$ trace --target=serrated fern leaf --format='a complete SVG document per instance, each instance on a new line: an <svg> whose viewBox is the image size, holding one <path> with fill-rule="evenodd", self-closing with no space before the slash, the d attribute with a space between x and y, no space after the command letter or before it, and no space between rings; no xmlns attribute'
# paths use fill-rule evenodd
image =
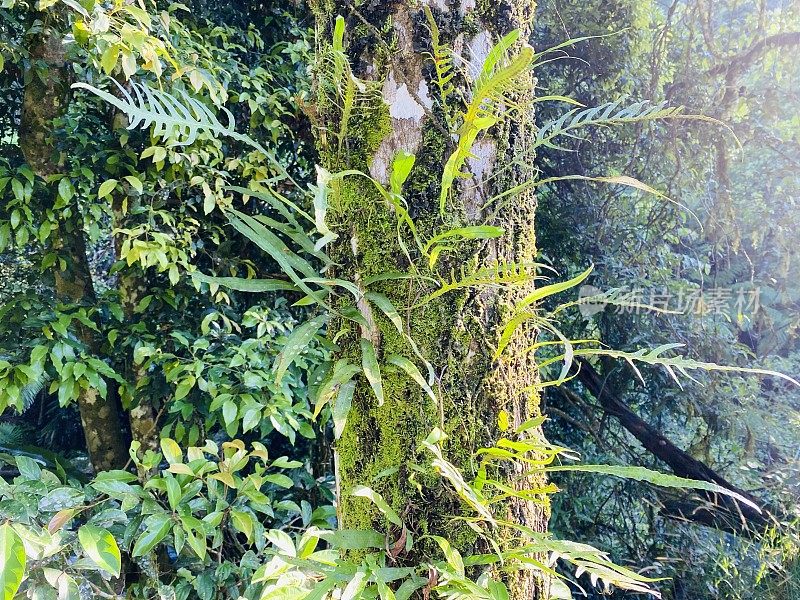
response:
<svg viewBox="0 0 800 600"><path fill-rule="evenodd" d="M333 132L338 140L339 151L341 151L348 134L350 122L358 107L368 107L376 103L370 101L378 90L376 83L361 80L354 75L348 58L344 50L345 20L339 15L335 21L332 44L321 53L317 65L317 71L320 82L320 88L325 90L328 99L337 102L340 113L340 128L338 132Z"/></svg>
<svg viewBox="0 0 800 600"><path fill-rule="evenodd" d="M434 66L435 76L435 82L439 92L440 101L446 122L449 130L453 129L452 124L452 116L447 104L448 98L456 91L452 81L455 75L453 55L451 49L442 43L439 30L430 8L426 4L423 8L428 22L431 35L431 53L427 53Z"/></svg>
<svg viewBox="0 0 800 600"><path fill-rule="evenodd" d="M169 142L173 146L184 146L194 143L202 131L218 136L230 137L247 145L267 157L281 176L288 178L285 169L270 151L248 135L236 131L233 115L224 107L220 107L227 118L227 125L222 123L212 111L200 101L182 90L177 91L177 96L162 90L153 89L143 83L129 81L131 93L114 79L110 79L118 89L120 97L84 82L73 83L72 88L86 90L113 106L129 118L128 130L152 128L153 135Z"/></svg>
<svg viewBox="0 0 800 600"><path fill-rule="evenodd" d="M508 54L508 50L517 39L518 33L512 32L503 38L490 52L475 83L471 99L463 116L463 120L458 132L458 145L445 164L441 180L440 205L440 212L444 213L447 199L456 177L469 177L461 171L466 161L471 156L471 149L479 134L493 126L502 117L503 113L518 107L510 97L510 93L522 87L520 76L529 70L534 54L533 48L526 45L514 56L506 61L501 60Z"/></svg>
<svg viewBox="0 0 800 600"><path fill-rule="evenodd" d="M694 370L701 370L709 372L723 372L749 374L777 377L800 387L800 382L789 376L774 370L726 365L699 361L683 356L664 356L666 352L683 346L683 344L665 344L652 349L645 348L632 352L600 348L586 348L573 351L575 356L607 356L613 358L625 360L639 373L635 363L641 363L664 367L672 378L680 385L676 371L689 379L694 380L688 372Z"/></svg>
<svg viewBox="0 0 800 600"><path fill-rule="evenodd" d="M622 98L596 107L586 108L575 108L565 113L557 119L548 122L542 125L537 133L536 139L533 144L534 148L543 145L548 147L559 148L552 143L554 139L560 136L574 137L574 132L583 127L590 126L602 126L649 121L682 116L683 107L667 107L666 103L652 104L648 101L640 101L623 108L619 108L626 98Z"/></svg>
<svg viewBox="0 0 800 600"><path fill-rule="evenodd" d="M450 281L442 281L439 288L420 301L415 307L421 306L447 293L461 289L485 286L502 286L515 284L533 280L539 278L535 274L536 268L541 265L533 264L509 263L500 263L481 269L471 273L462 272L459 278L452 272Z"/></svg>

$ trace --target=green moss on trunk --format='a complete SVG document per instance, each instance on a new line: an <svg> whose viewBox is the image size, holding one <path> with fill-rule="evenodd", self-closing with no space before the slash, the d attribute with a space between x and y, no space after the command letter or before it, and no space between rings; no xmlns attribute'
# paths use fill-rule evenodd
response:
<svg viewBox="0 0 800 600"><path fill-rule="evenodd" d="M515 425L539 413L539 399L523 389L537 381L536 365L525 355L500 364L492 359L501 326L518 296L531 292L528 285L513 290L471 289L449 293L419 308L409 309L420 300L421 286L412 280L393 280L369 288L387 296L398 309L413 339L437 371L438 406L403 373L383 369L385 403L379 407L368 385L358 384L344 432L336 445L341 527L386 530L387 523L369 501L349 495L354 485L370 485L392 505L417 539L424 534L442 535L463 552L484 551L471 528L451 517L464 512L457 498L443 481L426 469L431 457L420 445L435 426L446 432L445 457L471 477L475 474L474 452L499 438L498 414L506 410ZM360 39L347 50L358 77L374 81L383 97L368 95L354 110L342 148L333 143L342 118L324 73L317 73L318 146L323 165L331 171L357 169L385 179L395 151L404 150L415 153L418 159L403 192L423 240L449 228L483 223L488 217L480 212L480 198L462 188L443 216L439 214L438 197L442 167L452 149L452 140L436 117L442 110L419 96L434 88L421 52L429 51L421 8L399 3L372 15L365 6L348 31L363 17L375 32L383 32L375 47ZM398 245L397 217L370 182L362 178L349 178L334 185L327 221L339 237L331 249L338 277L357 282L376 274L409 270L408 260ZM491 223L505 227L507 233L501 240L467 243L441 257L437 275L448 280L451 272L470 271L502 261L532 263L536 253L533 226L535 197L522 196L514 209L501 214ZM492 131L490 148L495 165L523 157L533 117L521 115L518 122ZM452 27L479 23L494 34L507 33L506 25L521 26L532 2L506 0L500 30L492 30L479 11L442 20ZM391 353L415 359L410 346L382 314L371 314L381 333L377 346L380 362ZM332 323L331 334L341 349L339 357L359 364L361 328L351 323ZM540 531L546 530L548 506L509 502L506 516ZM334 4L322 2L315 4L319 41L324 52L336 12ZM514 598L544 597L543 585L536 578L519 576L509 584ZM542 484L521 471L496 474L512 485L527 487ZM494 185L513 185L534 176L530 167L512 170ZM422 542L410 556L400 555L400 563L412 564L435 551ZM530 346L535 330L523 331L514 342L514 350ZM386 106L392 98L405 98L406 106ZM481 191L491 194L493 185L478 181ZM455 40L460 30L444 31L445 38ZM388 46L395 51L388 56L380 51Z"/></svg>

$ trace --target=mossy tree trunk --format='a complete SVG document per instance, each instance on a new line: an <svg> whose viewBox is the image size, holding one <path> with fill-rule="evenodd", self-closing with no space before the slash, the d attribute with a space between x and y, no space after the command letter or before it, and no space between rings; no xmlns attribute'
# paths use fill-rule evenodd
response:
<svg viewBox="0 0 800 600"><path fill-rule="evenodd" d="M54 148L52 136L53 120L63 114L69 98L69 72L61 34L50 27L48 15L42 13L43 28L31 45L29 66L25 73L25 86L19 136L20 147L27 163L39 177L46 178L62 171ZM102 398L96 389L82 389L77 401L91 463L96 471L106 470L123 467L127 459L127 446L117 403L111 394L108 399ZM52 249L67 267L61 270L58 260L54 268L55 292L59 298L77 304L91 305L95 300L95 292L86 250L86 244L81 216L75 206L70 217L61 219L56 230L51 235ZM97 340L89 328L81 326L76 333L90 354L97 351ZM56 184L50 186L55 204Z"/></svg>
<svg viewBox="0 0 800 600"><path fill-rule="evenodd" d="M534 330L518 330L503 362L492 359L502 325L509 318L515 301L531 292L532 282L501 289L486 287L453 292L416 309L419 286L412 280L395 280L370 287L388 297L400 312L406 327L437 372L438 406L405 374L383 369L385 403L380 407L364 381L357 388L344 432L336 444L341 527L386 529L385 522L368 501L349 495L354 485L368 485L380 493L402 517L416 538L426 534L442 535L463 552L482 550L471 529L450 517L460 512L459 502L438 478L422 476L412 467L430 461L420 444L436 426L447 433L446 458L472 476L475 472L474 452L499 438L498 417L507 412L512 428L539 413L539 398L528 389L539 379L535 363L521 350L533 344ZM531 265L536 255L534 231L535 197L530 193L517 194L512 207L495 214L481 208L493 194L534 177L533 157L528 145L534 126L531 105L534 81L516 98L525 108L499 124L475 144L466 166L474 176L457 184L444 216L439 213L440 174L454 144L444 113L454 109L454 93L445 109L432 80L431 36L421 2L365 2L351 11L329 0L314 4L321 53L330 42L335 15L346 17L345 49L356 77L374 82L379 91L372 100L360 101L344 124L340 99L332 99L322 77L318 78L316 112L318 145L323 165L332 172L357 168L387 185L393 159L400 150L416 154L416 163L402 191L423 240L454 227L488 224L504 227L506 234L497 240L465 242L438 260L435 276L445 279L504 262ZM397 217L367 179L352 177L333 184L328 219L338 238L331 249L338 277L358 282L382 273L410 270L398 243ZM534 1L516 0L446 2L428 1L443 42L479 69L494 42L513 29L521 28L524 40L532 25ZM414 358L408 345L382 313L366 315L377 323L380 334L337 321L330 328L343 357L360 364L359 337L372 337L380 361L392 353ZM540 503L508 501L503 516L543 532L547 527L549 509L545 499ZM508 583L513 598L547 598L546 582L531 572L516 575ZM511 485L530 489L543 483L517 465L498 475ZM469 97L464 78L460 76L462 92ZM409 563L420 556L400 556Z"/></svg>

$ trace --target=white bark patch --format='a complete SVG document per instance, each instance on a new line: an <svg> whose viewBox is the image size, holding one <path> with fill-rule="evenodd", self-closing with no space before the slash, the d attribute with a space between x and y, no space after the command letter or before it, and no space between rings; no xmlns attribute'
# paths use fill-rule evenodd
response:
<svg viewBox="0 0 800 600"><path fill-rule="evenodd" d="M486 177L493 171L496 154L496 146L493 140L489 138L484 138L475 142L471 149L472 157L468 158L468 166L476 181L483 183Z"/></svg>
<svg viewBox="0 0 800 600"><path fill-rule="evenodd" d="M389 106L390 116L394 119L410 119L419 120L423 117L425 113L423 108L411 94L408 89L406 82L398 85L394 77L394 73L390 72L389 76L386 81L383 87L383 98L385 103Z"/></svg>
<svg viewBox="0 0 800 600"><path fill-rule="evenodd" d="M463 182L462 187L466 215L471 221L478 222L481 217L481 208L489 198L489 184L488 179L494 171L497 153L497 148L494 140L488 137L477 140L470 150L473 156L467 159L467 166L473 177Z"/></svg>
<svg viewBox="0 0 800 600"><path fill-rule="evenodd" d="M435 7L444 12L449 12L449 7L446 0L423 0L423 4L427 4L429 6Z"/></svg>
<svg viewBox="0 0 800 600"><path fill-rule="evenodd" d="M480 75L483 65L493 46L491 36L489 32L485 30L479 33L470 40L468 44L468 72L473 81Z"/></svg>
<svg viewBox="0 0 800 600"><path fill-rule="evenodd" d="M422 102L425 107L429 110L431 110L433 106L433 101L430 95L428 86L425 80L421 79L419 83L417 93L416 95L418 100Z"/></svg>
<svg viewBox="0 0 800 600"><path fill-rule="evenodd" d="M417 86L416 98L410 91L407 83L397 83L394 71L390 71L383 88L383 99L388 106L391 119L391 132L381 143L374 156L370 165L370 173L372 177L384 184L388 182L391 164L398 151L403 150L412 153L416 153L422 141L422 124L425 114L425 107L430 108L433 104L426 84L422 79Z"/></svg>

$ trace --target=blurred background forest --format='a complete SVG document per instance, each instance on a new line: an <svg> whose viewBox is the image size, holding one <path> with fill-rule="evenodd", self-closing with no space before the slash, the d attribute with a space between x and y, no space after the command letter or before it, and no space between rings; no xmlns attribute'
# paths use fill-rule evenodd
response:
<svg viewBox="0 0 800 600"><path fill-rule="evenodd" d="M118 420L127 438L169 437L184 445L227 436L265 443L271 456L289 456L270 471L270 499L241 499L260 506L239 532L262 528L330 522L332 424L310 418L314 373L327 359L328 347L318 340L278 383L270 366L304 313L275 291L241 293L198 282L191 269L220 276L271 276L260 250L227 226L221 209L233 202L225 186L249 180L269 182L276 165L234 142L202 138L190 147L161 147L144 132L121 130L118 116L93 95L76 93L52 129L62 162L43 178L30 169L43 142L33 130L21 128L34 64L49 60L25 41L35 23L23 3L3 0L0 10L0 281L0 409L6 409L0 422L0 475L16 474L15 457L25 456L86 481L90 459L75 400L89 388L106 387L132 417ZM570 179L538 185L537 232L540 258L566 280L595 265L589 284L666 310L602 306L563 317L562 330L572 339L594 339L624 351L678 341L698 360L771 369L800 376L800 35L800 4L795 0L540 0L531 44L539 50L584 35L537 68L538 95L566 95L589 107L618 99L662 101L720 121L670 119L589 131L538 153L539 178L630 175L663 192L672 202L626 187ZM668 599L786 600L800 598L800 390L772 380L703 372L679 385L664 370L584 360L575 379L544 394L547 439L578 451L586 462L644 466L690 478L734 485L780 516L766 523L707 506L709 498L680 491L668 492L634 481L559 474L550 527L557 534L608 550L614 560L654 577L670 577L658 587ZM316 157L307 111L313 44L312 17L301 3L188 0L183 5L159 3L159 15L176 51L196 64L176 84L228 107L253 136L274 148L277 161L300 181L312 182ZM63 21L70 39L70 79L93 82L119 65L148 79L156 76L136 35L111 42ZM230 572L192 572L177 584L205 599L256 570L234 539ZM50 267L76 237L55 222L84 233L82 280L63 281ZM9 497L0 500L0 517L17 519L34 510ZM537 103L537 118L546 123L563 110L557 103ZM44 347L61 358L41 370L31 357Z"/></svg>

